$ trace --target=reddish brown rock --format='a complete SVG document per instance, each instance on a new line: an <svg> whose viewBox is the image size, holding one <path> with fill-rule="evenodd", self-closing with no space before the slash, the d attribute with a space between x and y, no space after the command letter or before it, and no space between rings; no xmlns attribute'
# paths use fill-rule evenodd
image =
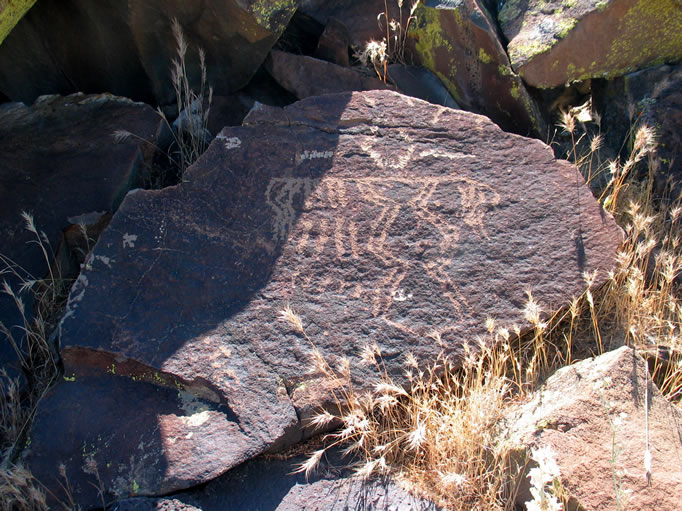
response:
<svg viewBox="0 0 682 511"><path fill-rule="evenodd" d="M529 85L536 87L557 87L573 81L595 78L614 78L644 67L677 61L682 57L682 4L677 0L580 0L569 2L561 0L507 0L498 15L502 30L509 41L507 49L513 67Z"/></svg>
<svg viewBox="0 0 682 511"><path fill-rule="evenodd" d="M227 410L224 421L244 434L233 455L222 457L223 471L259 452L296 441L314 403L322 404L328 395L311 363L311 343L277 317L289 305L301 315L309 337L334 366L347 356L357 388L368 388L376 374L360 361L363 345L376 342L384 355L387 372L402 379L404 358L410 352L426 364L442 352L454 356L462 352L462 342L486 334L485 318L492 313L503 324L520 323L528 286L546 306L559 307L584 290L583 272L597 270L601 282L613 264L621 233L610 216L601 210L572 164L554 160L551 149L542 143L503 132L485 117L437 106L384 90L313 97L284 108L262 107L251 112L242 127L224 129L178 187L129 194L102 237L73 290L62 326L62 354L67 376L79 379L113 365L116 373L107 392L127 395L129 409L140 409L132 380L159 373L195 393ZM79 414L68 408L57 412L64 427L49 429L52 442L75 453L102 434L96 427L74 436L74 421L90 422L85 406ZM147 488L180 488L206 477L200 455L180 473L167 472ZM177 454L164 428L155 428L166 451L148 449L146 463L156 465ZM126 452L142 432L125 421L116 421L124 443L114 442L109 448ZM46 450L29 452L27 463L41 475L55 469L41 464L56 459ZM65 382L55 389L54 397L73 392ZM102 479L108 492L115 481ZM33 436L48 435L37 426Z"/></svg>
<svg viewBox="0 0 682 511"><path fill-rule="evenodd" d="M327 22L323 32L319 39L314 55L317 58L328 61L341 66L347 67L351 64L349 54L351 47L350 33L346 25L336 18L331 17Z"/></svg>
<svg viewBox="0 0 682 511"><path fill-rule="evenodd" d="M0 174L0 237L3 241L1 252L4 256L21 265L24 271L36 278L42 278L48 273L48 266L33 234L26 230L22 210L32 214L37 229L44 232L53 250L57 249L63 229L69 227L77 216L95 212L114 212L128 191L142 183L145 160L151 160L151 145L156 143L163 126L158 114L148 106L108 95L74 95L65 97L52 96L40 98L31 108L17 102L0 105L0 152L2 159ZM14 302L3 293L0 297L0 320L20 338L20 330L14 325L23 325ZM4 336L0 333L0 367L16 359ZM115 143L113 132L119 129L132 131L144 140L132 139L120 144ZM6 272L2 277L17 291L20 283ZM31 317L32 301L26 294L27 317Z"/></svg>
<svg viewBox="0 0 682 511"><path fill-rule="evenodd" d="M679 497L682 493L682 445L679 433L682 429L682 412L666 400L650 380L646 362L630 348L623 347L615 351L563 368L550 378L530 401L513 410L508 417L508 440L520 449L548 447L554 452L563 486L580 509L610 510L621 509L642 509L675 510L679 508ZM651 454L651 478L647 480L644 462L647 445ZM521 490L517 501L520 506L529 499L527 478ZM648 445L646 439L648 418Z"/></svg>
<svg viewBox="0 0 682 511"><path fill-rule="evenodd" d="M418 62L435 73L448 89L457 103L463 108L489 117L505 130L525 135L544 136L546 130L544 121L535 102L528 92L521 78L514 73L504 48L499 39L496 24L480 0L466 0L444 4L437 0L421 2L415 13L416 19L409 36Z"/></svg>
<svg viewBox="0 0 682 511"><path fill-rule="evenodd" d="M361 69L344 67L322 60L307 56L288 53L277 50L272 50L265 66L271 75L282 87L301 99L311 96L341 92L381 89L388 89L387 85L375 75L371 75L367 69Z"/></svg>

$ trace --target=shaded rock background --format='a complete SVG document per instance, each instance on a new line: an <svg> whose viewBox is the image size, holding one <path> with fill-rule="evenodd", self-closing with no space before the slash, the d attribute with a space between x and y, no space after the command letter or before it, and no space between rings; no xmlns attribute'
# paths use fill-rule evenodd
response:
<svg viewBox="0 0 682 511"><path fill-rule="evenodd" d="M305 455L288 455L262 456L246 463L211 482L202 488L181 493L165 499L146 499L140 498L124 500L111 506L113 511L184 510L223 511L227 502L234 509L271 509L280 511L353 509L358 510L402 510L425 511L438 509L432 503L410 495L394 483L384 480L365 483L354 477L347 467L351 461L337 450L331 450L326 456L318 470L309 478L293 472L307 459Z"/></svg>
<svg viewBox="0 0 682 511"><path fill-rule="evenodd" d="M621 231L596 202L574 166L554 159L551 149L540 142L506 133L485 117L437 106L385 90L312 97L282 109L265 106L252 110L242 127L225 128L177 187L129 194L100 240L73 289L61 326L61 353L67 378L45 398L33 429L25 460L35 475L57 494L56 460L63 462L78 502L96 505L98 496L86 463L97 462L107 497L120 498L132 490L139 495L159 495L207 481L259 453L296 443L306 434L303 421L331 398L320 374L310 365L311 345L275 318L288 304L302 315L315 345L333 366L348 357L355 389L370 388L376 375L361 363L362 345L377 342L388 373L400 382L408 352L427 365L441 354L463 354L462 343L486 336L485 320L491 309L503 325L521 318L528 286L543 304L566 303L584 290L583 273L597 271L599 284L613 265ZM88 460L83 460L82 445L88 445Z"/></svg>
<svg viewBox="0 0 682 511"><path fill-rule="evenodd" d="M163 125L158 115L147 105L108 95L87 95L78 94L65 97L53 96L41 97L31 108L19 103L0 104L0 197L0 236L3 240L2 255L21 267L18 272L29 278L43 279L49 271L41 248L34 243L35 235L26 230L22 212L32 214L37 229L45 233L47 241L55 252L64 240L62 231L76 223L97 224L103 214L115 212L128 191L142 185L154 156L154 146L162 143ZM0 297L0 320L21 340L23 321L12 299L4 293ZM3 338L0 348L0 366L18 370L18 361L9 343ZM67 252L60 263L63 279L75 279L80 268L72 259L78 256ZM118 129L128 129L142 138L116 143L112 133ZM27 318L31 320L33 304L31 295L23 293ZM8 272L1 277L18 291L20 281Z"/></svg>

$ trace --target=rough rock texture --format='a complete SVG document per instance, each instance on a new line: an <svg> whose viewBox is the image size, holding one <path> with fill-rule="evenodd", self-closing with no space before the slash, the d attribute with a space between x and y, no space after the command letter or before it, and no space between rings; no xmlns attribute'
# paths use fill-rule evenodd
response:
<svg viewBox="0 0 682 511"><path fill-rule="evenodd" d="M113 132L119 129L128 130L155 144L164 125L155 111L148 106L108 95L73 95L68 97L51 96L40 98L31 108L19 103L0 104L0 198L0 238L2 242L2 255L21 265L25 271L37 278L43 278L49 269L39 247L34 243L35 237L25 229L25 222L21 215L22 211L32 213L37 229L45 232L53 250L57 249L63 230L76 221L74 217L94 212L114 212L129 189L139 185L144 169L145 158L151 159L150 145L136 138L120 144L114 143ZM15 304L3 293L0 297L0 320L21 337L14 325L22 324ZM16 359L4 336L0 334L0 367ZM1 278L8 281L16 290L19 284L10 274L4 274ZM30 319L32 304L26 295L27 312Z"/></svg>
<svg viewBox="0 0 682 511"><path fill-rule="evenodd" d="M241 510L266 509L282 511L315 510L373 510L416 511L437 510L436 506L429 502L412 496L391 481L376 481L364 482L352 477L349 470L340 469L350 461L341 457L338 452L330 451L323 460L316 474L308 479L302 474L293 473L307 458L301 454L288 459L261 457L246 463L211 482L203 488L177 494L171 499L130 499L114 504L111 511L150 511L154 510L175 511L200 509L204 511L223 511L229 502L229 510Z"/></svg>
<svg viewBox="0 0 682 511"><path fill-rule="evenodd" d="M326 26L331 18L335 18L348 28L351 46L361 47L371 40L379 41L386 36L384 18L382 14L380 26L377 17L388 7L388 19L401 20L401 12L396 1L372 0L359 1L355 0L300 0L299 10ZM409 7L406 1L402 11L402 20L406 20L409 13Z"/></svg>
<svg viewBox="0 0 682 511"><path fill-rule="evenodd" d="M581 509L617 510L615 483L621 493L621 509L678 510L682 493L682 469L680 465L682 454L682 412L666 400L651 381L645 361L630 348L624 347L617 350L557 371L543 386L532 400L512 411L508 418L509 440L523 449L551 446L560 469L562 485ZM647 413L652 473L649 485L645 476L644 457L647 446L645 418ZM527 498L527 478L517 501L521 505Z"/></svg>
<svg viewBox="0 0 682 511"><path fill-rule="evenodd" d="M388 67L388 74L391 80L398 88L401 93L433 103L451 108L459 109L459 106L452 97L450 93L440 80L430 71L422 67L397 64L393 64Z"/></svg>
<svg viewBox="0 0 682 511"><path fill-rule="evenodd" d="M327 22L323 32L318 41L318 45L314 53L314 57L324 60L346 67L350 66L350 58L349 53L351 45L350 33L346 25L336 18L331 17Z"/></svg>
<svg viewBox="0 0 682 511"><path fill-rule="evenodd" d="M345 67L322 60L307 56L288 53L277 50L272 50L265 65L266 69L281 86L293 94L299 99L324 94L352 91L360 91L389 88L375 75L364 74L357 69Z"/></svg>
<svg viewBox="0 0 682 511"><path fill-rule="evenodd" d="M677 182L682 182L682 66L663 66L632 73L611 81L595 82L592 89L595 111L602 113L602 128L605 133L606 144L616 155L620 151L621 161L625 161L632 144L627 140L629 130L634 126L633 133L641 126L646 125L654 129L658 143L656 154L660 160L658 171L655 176L656 192L661 196L664 192L667 179L671 179ZM673 199L678 194L674 192ZM678 185L676 192L680 190Z"/></svg>
<svg viewBox="0 0 682 511"><path fill-rule="evenodd" d="M0 45L6 37L11 31L25 13L32 7L36 0L5 0L0 6Z"/></svg>
<svg viewBox="0 0 682 511"><path fill-rule="evenodd" d="M109 461L96 453L136 450L143 432L132 422L116 420L117 437L110 440L107 431L77 429L76 422L99 424L99 408L60 408L54 403L95 399L98 389L91 379L107 370L116 375L107 384L124 417L144 408L132 388L159 384L213 403L210 418L234 438L219 470L199 455L183 459L187 443L200 444L207 431L192 425L204 416L189 415L184 430L169 396L157 404L170 410L158 427L145 432L165 449L145 449L145 460L133 456L102 478L107 493L120 497L114 488L135 487L129 476L140 462L151 477L137 482L140 495L190 486L208 475L231 468L254 454L298 441L310 411L329 399L329 388L310 364L311 344L277 316L288 304L302 316L309 337L333 366L348 356L356 388L368 388L377 375L361 362L361 347L376 341L389 371L399 381L408 351L426 364L442 352L455 356L462 353L462 341L486 334L485 319L493 310L500 324L520 323L528 286L545 306L559 307L584 289L583 272L597 270L602 280L613 264L621 233L610 216L600 209L573 165L554 159L551 149L540 142L505 133L485 117L437 106L386 90L312 97L285 108L261 107L249 113L244 127L224 129L176 188L128 194L73 288L62 324L62 355L68 379L43 400L39 417L57 417L58 430L38 418L27 463L47 486L54 489L56 445L69 465L69 478L85 502L97 503L81 470L83 444L96 445L93 456L101 468ZM129 479L119 486L112 474Z"/></svg>
<svg viewBox="0 0 682 511"><path fill-rule="evenodd" d="M596 77L613 78L647 66L679 60L682 56L682 4L677 0L580 0L568 2L561 0L507 0L497 17L508 42L508 52L513 67L529 85L536 87L557 87L572 81Z"/></svg>
<svg viewBox="0 0 682 511"><path fill-rule="evenodd" d="M467 0L445 4L438 0L426 0L415 12L416 22L409 36L413 40L417 58L421 64L435 73L452 94L455 100L462 108L488 116L505 130L525 135L542 135L545 131L544 122L534 101L528 93L523 82L512 70L505 49L499 41L496 25L483 5L477 0Z"/></svg>
<svg viewBox="0 0 682 511"><path fill-rule="evenodd" d="M263 61L295 11L295 0L223 0L191 1L133 0L126 2L115 0L101 0L95 4L86 0L41 0L20 22L0 46L0 69L12 69L12 73L0 73L0 91L13 100L29 102L39 95L47 93L94 92L108 91L140 100L163 104L171 103L175 99L169 75L172 58L176 58L175 42L171 33L171 20L176 17L183 28L190 48L188 52L188 71L191 82L198 85L199 76L197 48L205 49L209 81L217 94L228 94L246 85Z"/></svg>

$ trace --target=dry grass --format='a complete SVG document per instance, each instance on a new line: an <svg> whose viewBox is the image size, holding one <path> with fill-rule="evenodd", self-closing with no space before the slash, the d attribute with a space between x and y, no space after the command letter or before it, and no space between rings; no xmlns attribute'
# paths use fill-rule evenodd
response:
<svg viewBox="0 0 682 511"><path fill-rule="evenodd" d="M627 233L615 268L602 288L595 289L596 275L585 275L586 290L566 308L549 317L529 291L523 319L531 331L522 335L520 326L498 327L493 319L486 321L489 337L465 344L467 355L461 360L451 361L441 357L429 368L420 368L412 356L405 360L406 387L399 385L387 375L378 346L365 346L362 355L363 360L377 369L373 392L356 392L352 387L348 360L335 369L328 365L305 332L303 320L288 308L280 317L311 342L314 368L335 383L338 414L323 411L311 422L320 428L341 422L341 428L326 436L326 446L312 454L299 470L311 474L329 448L340 444L363 460L355 469L359 476L390 474L449 510L506 510L514 508L519 475L525 467L513 465L506 447L498 441L500 419L510 403L524 399L554 370L586 357L599 354L626 343L636 348L649 359L653 377L664 395L676 404L682 400L682 353L680 343L682 308L676 281L682 267L679 200L655 203L649 183L639 184L632 179L635 167L646 161L650 170L655 168L655 138L650 128L643 126L634 131L632 152L624 164L600 161L601 136L591 139L588 154L578 156L576 114L566 113L562 124L573 140L573 157L589 181L604 171L610 172L600 200L616 217ZM569 496L548 475L533 494L536 500L527 503L528 509L560 509Z"/></svg>
<svg viewBox="0 0 682 511"><path fill-rule="evenodd" d="M381 30L385 32L384 38L380 41L368 41L363 49L356 49L355 56L363 65L372 67L378 76L386 83L389 76L388 67L389 62L405 63L405 53L409 28L415 19L414 14L420 0L415 1L410 8L408 13L404 13L403 8L404 0L396 0L399 11L398 19L393 18L389 19L388 0L384 0L384 11L377 16L377 21Z"/></svg>
<svg viewBox="0 0 682 511"><path fill-rule="evenodd" d="M59 265L53 263L55 258L45 233L38 231L32 218L28 213L23 213L26 229L34 235L33 243L39 246L48 269L46 278L39 278L31 275L18 264L0 255L1 275L11 274L21 285L17 291L3 281L3 292L12 298L23 320L23 324L12 329L0 322L0 331L3 335L2 342L7 342L13 347L27 380L25 388L19 379L9 377L5 371L0 372L0 504L0 509L16 511L47 509L42 491L28 471L15 463L19 452L27 437L34 414L40 401L55 380L59 372L56 351L49 337L56 325L67 296L70 283L63 279ZM30 298L33 304L33 314L28 315L23 296Z"/></svg>
<svg viewBox="0 0 682 511"><path fill-rule="evenodd" d="M208 121L213 94L213 89L207 83L207 72L204 49L198 49L200 76L200 82L198 92L193 89L190 83L186 59L188 47L182 28L178 21L174 19L172 25L172 30L176 45L176 57L171 64L171 81L175 92L178 117L172 124L160 107L156 110L164 121L172 136L173 140L170 147L166 153L176 173L175 181L181 181L185 172L205 151L212 140L212 136L208 129ZM130 138L134 138L146 143L151 143L143 138L126 130L116 130L113 135L116 142L120 143ZM153 184L166 182L166 180L158 178ZM157 151L160 147L154 146Z"/></svg>

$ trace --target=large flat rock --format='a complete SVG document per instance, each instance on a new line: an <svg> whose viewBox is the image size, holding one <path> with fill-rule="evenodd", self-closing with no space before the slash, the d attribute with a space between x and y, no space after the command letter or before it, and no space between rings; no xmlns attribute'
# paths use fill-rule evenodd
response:
<svg viewBox="0 0 682 511"><path fill-rule="evenodd" d="M387 371L399 380L408 351L425 364L443 352L456 357L465 342L486 334L485 317L493 314L502 324L521 323L527 288L547 307L560 307L584 289L583 272L598 271L601 282L614 263L621 235L613 219L598 206L574 166L554 159L551 149L540 142L504 132L485 117L434 105L384 90L312 97L285 108L261 107L251 112L242 127L224 129L178 187L128 194L73 288L61 327L62 355L67 379L42 402L26 463L48 487L55 487L56 444L65 462L71 452L70 480L85 503L98 504L82 466L82 444L128 453L143 433L125 417L143 407L135 387L161 385L209 404L215 427L235 435L231 453L221 457L223 472L259 452L295 442L302 436L302 421L329 396L310 360L312 348L308 341L277 318L280 310L289 305L302 316L309 337L334 366L347 356L357 388L371 387L374 371L361 363L362 346L376 342L384 355ZM149 445L142 463L171 466L186 438L197 443L208 431L191 427L203 417L191 414L184 431L180 420L170 433L159 414L158 443ZM168 469L154 478L118 485L148 496L189 486L208 476L201 454L185 458L181 472ZM100 393L125 395L108 419L116 423L116 437L103 434L100 427L76 428L74 422L100 423ZM122 478L130 477L132 458L110 469ZM109 472L102 479L108 495L120 498ZM59 408L54 402L86 400L90 406ZM112 373L106 388L91 382ZM175 415L171 397L166 396L167 415ZM47 426L54 413L62 427ZM108 458L94 454L101 468Z"/></svg>
<svg viewBox="0 0 682 511"><path fill-rule="evenodd" d="M22 210L32 214L37 228L44 232L52 248L56 250L62 231L75 221L68 219L94 212L114 212L130 188L141 185L145 161L162 131L163 123L157 113L149 106L109 95L81 95L41 97L31 108L19 103L8 103L0 106L0 210L0 234L2 255L20 265L25 273L41 279L48 273L48 267L40 248L34 242L36 237L25 229ZM3 292L0 296L0 320L20 338L23 324L16 306ZM4 335L0 334L0 368L16 359ZM115 143L113 133L117 130L128 130L140 136L119 144ZM4 273L0 280L6 280L17 292L20 284L10 273ZM27 314L30 320L32 307L31 300L25 295Z"/></svg>

